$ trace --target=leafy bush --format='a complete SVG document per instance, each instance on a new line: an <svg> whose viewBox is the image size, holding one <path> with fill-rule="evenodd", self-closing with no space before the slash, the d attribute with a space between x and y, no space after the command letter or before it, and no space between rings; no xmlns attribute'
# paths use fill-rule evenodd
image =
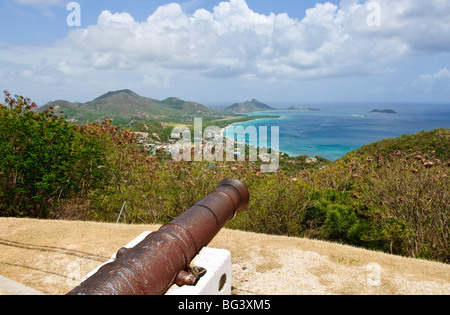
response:
<svg viewBox="0 0 450 315"><path fill-rule="evenodd" d="M5 104L0 104L0 215L7 215L41 217L47 217L51 208L56 207L65 199L84 190L88 190L94 184L99 172L96 167L102 158L101 147L97 138L87 137L75 131L73 126L68 123L62 118L55 116L50 110L36 115L32 110L37 106L28 99L18 96L14 98L5 90Z"/></svg>
<svg viewBox="0 0 450 315"><path fill-rule="evenodd" d="M81 127L69 124L63 117L56 116L51 109L38 114L32 111L37 106L28 99L20 96L12 97L9 92L5 91L5 104L0 104L0 215L35 217L39 218L58 217L58 207L74 198L78 200L86 200L91 191L104 187L105 179L112 174L105 165L108 159L112 143L122 143L126 140L118 131L119 127L114 127L108 122L85 125ZM113 131L120 135L114 136Z"/></svg>

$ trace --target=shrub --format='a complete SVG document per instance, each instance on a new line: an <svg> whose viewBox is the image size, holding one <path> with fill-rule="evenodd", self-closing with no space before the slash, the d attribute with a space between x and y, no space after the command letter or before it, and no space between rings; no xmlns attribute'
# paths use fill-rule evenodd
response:
<svg viewBox="0 0 450 315"><path fill-rule="evenodd" d="M382 218L380 222L388 238L395 241L396 245L395 251L403 255L444 260L449 260L448 251L450 247L450 213L449 209L450 199L449 192L448 163L436 158L434 153L420 153L395 151L376 162L367 163L369 172L377 175L367 177L363 187L367 202L382 210Z"/></svg>
<svg viewBox="0 0 450 315"><path fill-rule="evenodd" d="M98 139L76 132L75 128L62 118L54 115L51 110L38 114L31 111L37 106L26 98L20 96L12 97L9 92L5 91L5 105L0 105L0 215L25 216L43 218L48 217L50 210L60 205L63 201L77 194L90 189L100 178L101 172L97 167L102 159L102 147Z"/></svg>

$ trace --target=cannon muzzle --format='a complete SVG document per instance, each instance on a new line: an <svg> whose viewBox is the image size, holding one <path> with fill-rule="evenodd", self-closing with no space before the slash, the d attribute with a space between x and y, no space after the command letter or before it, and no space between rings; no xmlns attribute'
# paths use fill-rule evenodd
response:
<svg viewBox="0 0 450 315"><path fill-rule="evenodd" d="M67 295L163 295L173 284L185 281L195 283L186 271L193 258L211 241L230 219L246 207L249 201L249 193L244 184L235 179L224 179L217 188L198 203L168 224L163 226L156 232L152 233L133 248L128 250L120 249L116 260L103 266L93 275L71 291Z"/></svg>

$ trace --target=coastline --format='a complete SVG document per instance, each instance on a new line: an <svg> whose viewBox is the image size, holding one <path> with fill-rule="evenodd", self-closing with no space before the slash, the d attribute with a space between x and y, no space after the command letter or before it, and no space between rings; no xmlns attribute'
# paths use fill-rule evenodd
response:
<svg viewBox="0 0 450 315"><path fill-rule="evenodd" d="M318 156L333 161L341 158L351 151L359 149L363 146L389 138L396 138L406 134L414 134L424 130L430 130L448 127L448 113L450 113L450 107L441 105L433 107L395 107L397 115L368 113L365 109L369 106L373 108L373 104L363 106L332 107L322 108L322 112L306 112L277 110L272 112L257 112L245 113L249 120L245 122L239 122L228 125L232 127L238 125L245 127L250 125L259 126L280 126L280 146L279 151L291 157L306 156L313 157ZM278 116L269 118L264 116L270 114Z"/></svg>
<svg viewBox="0 0 450 315"><path fill-rule="evenodd" d="M278 120L286 118L285 116L273 115L275 116L269 117L264 117L251 119L247 121L243 122L239 122L233 123L224 128L225 130L228 126L229 127L239 124L245 124L250 123L261 120ZM256 113L261 113L259 112L253 112L249 113L245 113L247 114ZM249 116L248 116L246 117L251 117ZM269 114L268 116L270 116Z"/></svg>
<svg viewBox="0 0 450 315"><path fill-rule="evenodd" d="M249 121L239 122L233 123L225 127L221 128L222 133L226 138L226 132L225 132L228 127L232 127L239 124L247 124L255 122L261 120L277 120L285 118L285 116L281 116L275 115L271 117L264 117L252 119L248 120ZM250 112L245 114L258 113L264 113L262 112ZM251 117L249 116L245 115L248 117ZM268 116L270 116L269 114Z"/></svg>
<svg viewBox="0 0 450 315"><path fill-rule="evenodd" d="M237 139L227 137L227 134L226 129L230 127L234 127L235 125L242 124L247 124L251 125L251 123L253 123L257 121L268 120L279 120L285 118L285 116L273 115L275 116L267 117L262 117L253 119L243 122L239 122L231 124L221 129L221 132L224 138L228 141L236 141L237 143ZM277 153L279 156L281 153L286 154L290 157L292 157L287 153L280 150L280 147ZM246 139L245 144L250 146L250 141ZM266 113L264 112L250 112L245 114L260 113ZM257 139L258 144L257 144L256 148L257 148L259 153L259 139Z"/></svg>
<svg viewBox="0 0 450 315"><path fill-rule="evenodd" d="M301 153L296 153L288 149L283 149L281 145L280 146L278 152L286 155L290 158L295 158L299 157L304 156L311 158L323 158L330 161L334 161L346 155L344 154L339 154L339 156L327 157L323 156L318 148L321 144L308 144L307 146L303 146ZM262 116L268 112L250 112L246 114L250 117L254 117L256 118L243 122L239 122L231 124L224 128L222 128L222 132L225 138L228 139L226 136L226 128L231 127L237 125L246 125L243 127L246 127L253 124L253 123L265 120L269 120L270 122L278 120L288 119L290 117L287 115L274 115L271 117L260 117L259 113ZM290 114L298 111L293 111L280 109L275 111L278 113L288 111ZM282 140L282 136L280 133L280 143ZM311 154L310 150L314 150L315 152ZM306 111L300 111L303 113ZM314 113L318 113L315 110ZM281 127L281 124L278 125Z"/></svg>

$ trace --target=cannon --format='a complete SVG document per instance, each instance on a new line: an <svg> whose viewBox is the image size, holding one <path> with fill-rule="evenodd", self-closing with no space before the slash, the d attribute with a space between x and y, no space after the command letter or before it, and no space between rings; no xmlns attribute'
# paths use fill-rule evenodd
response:
<svg viewBox="0 0 450 315"><path fill-rule="evenodd" d="M223 179L216 189L195 205L169 223L161 227L157 232L153 232L133 248L127 249L123 248L118 251L116 260L101 267L97 272L67 294L72 295L163 295L175 283L180 286L185 285L195 285L200 276L191 270L190 263L203 247L208 245L229 220L248 205L249 199L249 193L244 184L235 179Z"/></svg>

